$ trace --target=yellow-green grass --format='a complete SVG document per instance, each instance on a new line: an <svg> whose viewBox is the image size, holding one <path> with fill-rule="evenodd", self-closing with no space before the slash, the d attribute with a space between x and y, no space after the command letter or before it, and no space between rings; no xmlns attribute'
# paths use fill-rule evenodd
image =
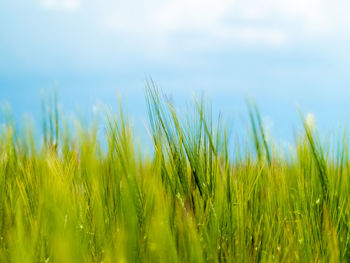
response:
<svg viewBox="0 0 350 263"><path fill-rule="evenodd" d="M194 111L184 116L179 115L173 105L161 96L154 86L146 88L146 98L148 105L148 129L154 150L150 155L143 155L127 117L120 108L118 115L105 111L105 142L101 142L96 123L92 122L89 128L77 123L73 133L58 114L56 98L53 105L43 103L43 144L34 140L30 126L19 132L9 117L5 118L0 137L0 262L340 262L350 261L350 207L349 203L350 185L350 163L346 133L334 143L320 141L315 128L310 126L301 115L304 131L295 137L295 142L287 154L278 146L267 140L259 113L255 106L249 106L250 128L245 138L238 143L229 143L229 135L221 118L213 119L210 111L202 100L194 102Z"/></svg>

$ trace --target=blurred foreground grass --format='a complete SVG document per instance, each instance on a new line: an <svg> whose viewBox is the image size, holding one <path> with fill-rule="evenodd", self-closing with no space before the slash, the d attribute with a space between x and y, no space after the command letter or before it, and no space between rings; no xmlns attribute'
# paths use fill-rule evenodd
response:
<svg viewBox="0 0 350 263"><path fill-rule="evenodd" d="M7 114L0 135L0 262L341 262L350 262L350 207L349 203L350 179L350 163L347 137L346 133L331 144L319 139L316 129L301 116L304 132L296 136L295 143L288 154L282 154L278 146L267 140L259 114L254 106L249 106L250 128L245 139L235 144L229 143L228 135L221 117L215 120L203 100L194 102L194 111L180 117L171 103L162 97L156 88L149 87L146 92L149 116L148 125L154 148L153 154L143 156L127 117L120 110L117 115L106 112L105 131L106 147L100 142L95 122L88 127L76 123L75 132L71 131L58 114L57 100L53 98L53 105L43 103L43 144L35 140L30 126L19 132Z"/></svg>

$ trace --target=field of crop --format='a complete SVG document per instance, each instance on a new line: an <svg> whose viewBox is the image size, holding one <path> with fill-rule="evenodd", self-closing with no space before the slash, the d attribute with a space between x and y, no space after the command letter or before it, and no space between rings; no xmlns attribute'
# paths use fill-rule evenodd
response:
<svg viewBox="0 0 350 263"><path fill-rule="evenodd" d="M0 136L0 262L350 262L350 158L346 130L335 138L320 139L316 127L307 122L301 113L302 132L298 133L288 152L267 139L258 110L254 105L248 106L250 123L244 138L233 140L221 118L214 118L203 100L194 101L192 110L184 116L177 113L176 108L155 88L149 87L146 91L148 106L148 132L153 144L153 153L145 155L122 108L115 114L106 109L103 119L105 128L102 141L94 120L87 126L77 122L73 130L58 112L56 98L50 103L43 103L43 143L37 140L30 126L17 129L9 114L5 113Z"/></svg>

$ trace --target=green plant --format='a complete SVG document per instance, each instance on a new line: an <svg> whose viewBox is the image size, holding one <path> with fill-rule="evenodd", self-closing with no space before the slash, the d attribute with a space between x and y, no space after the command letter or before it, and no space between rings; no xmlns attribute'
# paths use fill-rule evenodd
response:
<svg viewBox="0 0 350 263"><path fill-rule="evenodd" d="M56 96L48 102L43 101L43 144L38 143L30 124L19 133L7 110L0 137L0 262L250 262L346 262L350 260L350 208L349 204L350 166L347 136L345 131L338 143L332 143L334 151L319 139L316 129L308 124L302 116L304 131L295 137L295 143L288 156L280 155L277 146L268 141L258 110L254 104L248 106L251 125L250 133L240 143L229 143L229 136L222 117L215 119L204 100L195 101L193 109L185 116L180 116L171 101L167 100L151 81L146 88L146 99L148 103L149 130L154 152L143 157L128 118L120 107L118 115L106 110L104 143L98 133L98 121L92 121L89 127L76 122L74 133L60 116Z"/></svg>

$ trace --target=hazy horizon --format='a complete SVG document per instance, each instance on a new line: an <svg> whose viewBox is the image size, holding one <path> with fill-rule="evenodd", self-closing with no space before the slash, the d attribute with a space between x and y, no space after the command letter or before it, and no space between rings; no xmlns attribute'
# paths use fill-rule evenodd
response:
<svg viewBox="0 0 350 263"><path fill-rule="evenodd" d="M349 118L347 109L350 79L348 72L350 61L347 44L350 36L348 29L350 21L346 14L347 1L266 1L196 1L151 1L146 4L136 0L125 3L105 0L98 3L88 0L33 0L27 1L14 0L0 2L0 103L8 102L11 106L15 117L18 121L24 114L30 114L40 123L40 92L57 86L61 110L68 114L81 112L87 115L101 102L117 108L117 93L121 95L130 115L140 123L147 117L144 96L145 79L151 76L165 93L172 95L180 106L192 100L192 95L204 93L216 111L221 111L227 118L240 122L241 116L247 116L245 101L247 97L255 99L267 124L276 138L289 139L293 136L293 128L300 126L298 107L306 114L314 114L321 131L335 130L339 124L345 124Z"/></svg>

